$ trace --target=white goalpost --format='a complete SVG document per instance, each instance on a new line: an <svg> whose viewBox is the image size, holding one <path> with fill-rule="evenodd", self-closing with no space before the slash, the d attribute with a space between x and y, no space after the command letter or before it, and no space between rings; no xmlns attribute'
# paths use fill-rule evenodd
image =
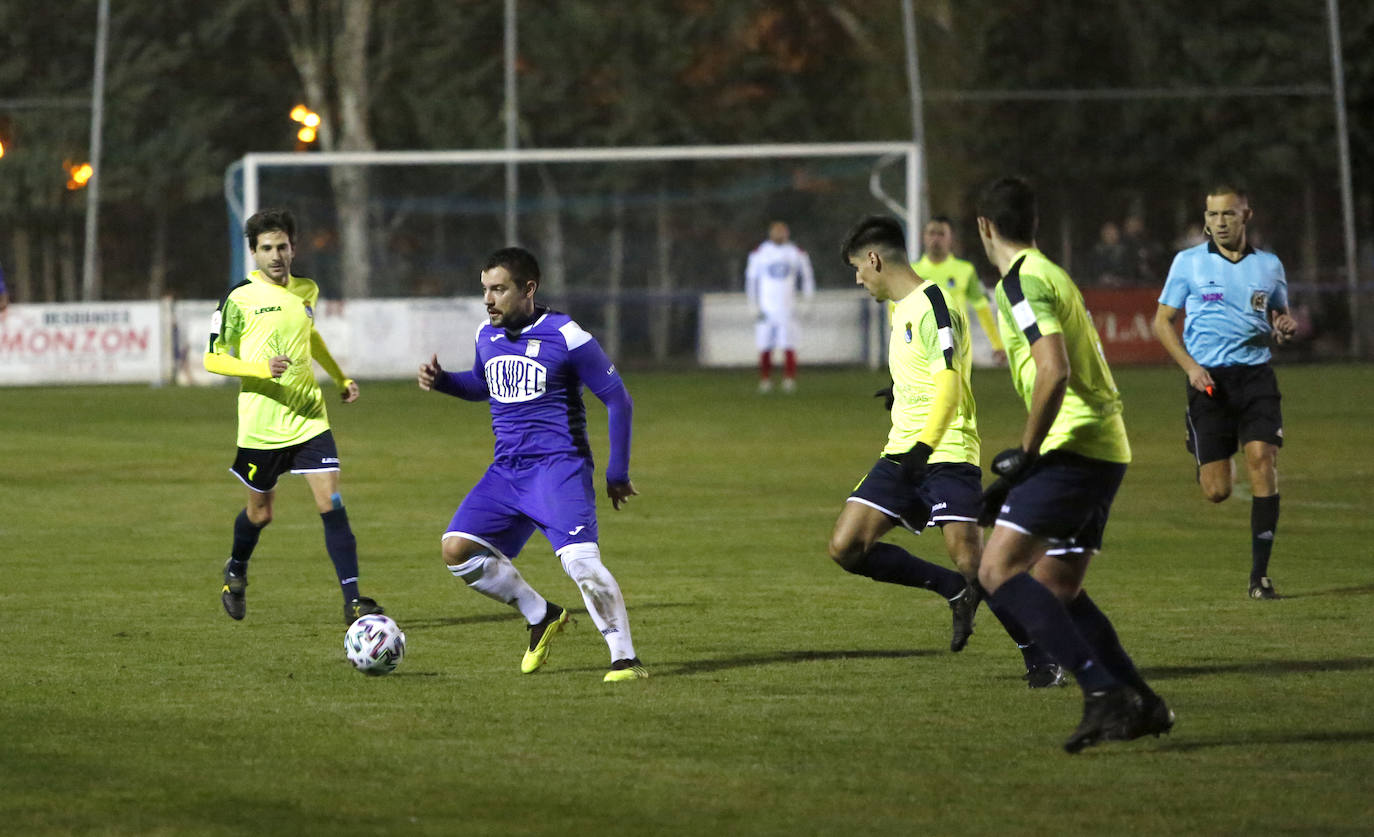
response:
<svg viewBox="0 0 1374 837"><path fill-rule="evenodd" d="M541 293L592 325L611 353L663 362L690 358L705 365L733 365L738 334L750 332L735 321L731 296L741 291L743 259L764 236L766 220L787 219L799 244L821 253L818 274L822 290L811 310L802 312L812 346L802 350L803 363L878 363L882 320L829 253L850 222L865 214L887 211L901 217L912 234L919 230L921 147L912 142L861 142L556 149L250 153L225 175L233 231L262 206L287 205L301 220L303 241L296 256L330 283L325 293L347 300L462 296L473 261L502 244L522 244L538 253L546 275ZM244 240L237 235L231 277L236 280L251 263ZM507 166L516 167L518 189L513 196L504 179ZM345 172L354 179L349 189L337 188Z"/></svg>

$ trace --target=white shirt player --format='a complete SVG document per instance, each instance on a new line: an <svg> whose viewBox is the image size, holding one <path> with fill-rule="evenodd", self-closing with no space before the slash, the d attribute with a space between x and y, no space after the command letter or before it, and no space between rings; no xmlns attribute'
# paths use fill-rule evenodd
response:
<svg viewBox="0 0 1374 837"><path fill-rule="evenodd" d="M789 241L780 244L768 239L750 254L746 271L746 292L752 305L766 316L791 313L795 293L799 288L808 299L815 294L815 280L811 262L805 251Z"/></svg>
<svg viewBox="0 0 1374 837"><path fill-rule="evenodd" d="M805 298L810 299L815 293L815 278L810 259L806 252L786 239L785 235L780 243L775 235L764 242L749 255L746 271L746 293L752 311L757 312L756 338L760 351L776 348L793 348L795 327L792 316L796 294L799 289Z"/></svg>

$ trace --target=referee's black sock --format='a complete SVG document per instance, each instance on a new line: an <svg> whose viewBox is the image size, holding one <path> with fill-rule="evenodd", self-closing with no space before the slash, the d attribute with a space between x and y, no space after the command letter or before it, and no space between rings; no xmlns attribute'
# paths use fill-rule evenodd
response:
<svg viewBox="0 0 1374 837"><path fill-rule="evenodd" d="M850 572L868 577L876 581L923 588L933 590L948 599L958 595L965 587L967 582L961 573L925 561L892 544L878 542L855 564L847 568Z"/></svg>
<svg viewBox="0 0 1374 837"><path fill-rule="evenodd" d="M253 524L249 519L245 507L237 516L234 523L233 541L229 565L229 571L234 575L240 577L246 577L248 562L258 542L262 527Z"/></svg>
<svg viewBox="0 0 1374 837"><path fill-rule="evenodd" d="M341 506L321 514L324 527L326 548L336 570L345 602L358 598L358 564L356 546L356 539L351 531L346 510Z"/></svg>
<svg viewBox="0 0 1374 837"><path fill-rule="evenodd" d="M1257 584L1260 578L1267 576L1267 569L1272 549L1279 512L1279 494L1266 497L1256 497L1252 498L1251 519L1252 541L1252 568L1250 578L1251 584Z"/></svg>
<svg viewBox="0 0 1374 837"><path fill-rule="evenodd" d="M1031 636L1052 658L1071 672L1084 693L1111 688L1120 683L1106 664L1094 658L1093 649L1081 634L1064 606L1049 589L1023 571L1004 582L987 600L990 608L1006 608Z"/></svg>
<svg viewBox="0 0 1374 837"><path fill-rule="evenodd" d="M1133 688L1145 699L1155 694L1141 677L1132 660L1121 645L1117 634L1109 619L1098 608L1085 591L1080 591L1079 595L1067 605L1068 612L1079 632L1093 650L1095 655L1117 679Z"/></svg>

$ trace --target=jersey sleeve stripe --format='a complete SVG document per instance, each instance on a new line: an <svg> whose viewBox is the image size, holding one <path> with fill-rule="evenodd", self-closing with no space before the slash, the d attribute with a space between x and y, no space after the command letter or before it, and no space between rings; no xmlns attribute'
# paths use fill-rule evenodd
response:
<svg viewBox="0 0 1374 837"><path fill-rule="evenodd" d="M938 339L944 358L946 368L953 368L953 350L954 346L952 324L952 318L943 292L935 284L925 288L924 292L928 300L936 322Z"/></svg>
<svg viewBox="0 0 1374 837"><path fill-rule="evenodd" d="M565 340L569 351L576 349L587 342L591 339L591 335L580 327L577 323L570 321L559 327L559 331L563 334Z"/></svg>
<svg viewBox="0 0 1374 837"><path fill-rule="evenodd" d="M1034 312L1024 294L1019 273L1020 268L1024 260L1024 256L1015 262L1003 280L1004 291L1011 306L1013 318L1029 343L1033 344L1042 336Z"/></svg>
<svg viewBox="0 0 1374 837"><path fill-rule="evenodd" d="M230 288L222 297L212 318L212 326L207 345L206 353L214 353L216 344L222 330L223 312L230 295L236 290L251 283L249 279L244 279Z"/></svg>

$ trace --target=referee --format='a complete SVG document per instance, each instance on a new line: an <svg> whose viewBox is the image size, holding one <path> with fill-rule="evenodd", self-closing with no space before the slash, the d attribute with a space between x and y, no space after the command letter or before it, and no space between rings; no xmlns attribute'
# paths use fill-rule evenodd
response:
<svg viewBox="0 0 1374 837"><path fill-rule="evenodd" d="M1246 227L1253 214L1244 190L1225 183L1210 190L1205 199L1204 224L1210 240L1179 252L1172 263L1153 322L1154 334L1187 375L1187 445L1198 465L1198 480L1206 499L1217 504L1229 498L1234 478L1233 456L1239 446L1243 451L1252 489L1250 599L1280 599L1267 573L1279 512L1276 460L1283 439L1280 394L1270 362L1269 336L1281 344L1291 339L1297 324L1288 312L1287 285L1283 266L1274 254L1255 250L1247 241ZM1173 325L1180 309L1187 309L1181 341Z"/></svg>

